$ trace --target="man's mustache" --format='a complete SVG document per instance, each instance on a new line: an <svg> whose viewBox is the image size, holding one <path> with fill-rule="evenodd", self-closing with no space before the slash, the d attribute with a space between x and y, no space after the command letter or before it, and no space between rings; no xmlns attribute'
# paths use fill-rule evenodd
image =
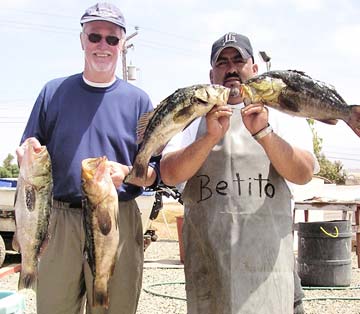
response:
<svg viewBox="0 0 360 314"><path fill-rule="evenodd" d="M241 82L239 83L243 83L243 82L240 76L236 73L229 73L225 75L224 80L225 81L228 79L233 78L237 79Z"/></svg>

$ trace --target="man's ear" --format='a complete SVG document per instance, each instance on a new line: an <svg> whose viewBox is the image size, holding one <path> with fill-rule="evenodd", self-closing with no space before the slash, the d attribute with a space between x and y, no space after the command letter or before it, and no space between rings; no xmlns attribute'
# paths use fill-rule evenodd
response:
<svg viewBox="0 0 360 314"><path fill-rule="evenodd" d="M254 74L258 74L258 65L257 64L253 64L252 68L253 66L253 72Z"/></svg>
<svg viewBox="0 0 360 314"><path fill-rule="evenodd" d="M213 83L213 70L211 69L209 73L210 81L212 85Z"/></svg>
<svg viewBox="0 0 360 314"><path fill-rule="evenodd" d="M84 50L83 40L81 39L83 39L82 36L83 33L81 31L80 35L80 39L82 50Z"/></svg>

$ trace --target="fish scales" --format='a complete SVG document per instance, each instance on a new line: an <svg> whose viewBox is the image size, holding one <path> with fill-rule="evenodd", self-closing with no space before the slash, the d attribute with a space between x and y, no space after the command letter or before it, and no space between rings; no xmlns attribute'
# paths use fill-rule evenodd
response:
<svg viewBox="0 0 360 314"><path fill-rule="evenodd" d="M310 118L329 124L336 124L337 120L340 119L347 123L359 137L360 135L360 106L356 105L348 105L335 89L335 88L323 82L312 79L311 77L302 72L289 70L287 71L272 71L266 72L255 77L242 84L241 91L245 104L260 102L271 107L289 114L301 117Z"/></svg>
<svg viewBox="0 0 360 314"><path fill-rule="evenodd" d="M283 80L287 86L283 92L284 95L288 95L291 97L294 93L298 93L304 107L307 106L309 109L314 108L318 111L318 107L321 110L325 109L325 115L330 118L334 116L332 112L336 111L340 113L344 112L348 115L351 110L351 108L334 88L322 82L314 80L310 77L300 72L292 71L288 71L282 75L282 73L274 71L273 76ZM311 101L315 102L316 106L309 106L307 103ZM290 88L293 92L289 92Z"/></svg>
<svg viewBox="0 0 360 314"><path fill-rule="evenodd" d="M107 309L110 301L108 290L109 284L115 268L119 243L118 212L118 197L117 192L110 175L110 168L107 162L106 156L97 158L89 158L82 161L82 176L83 206L85 237L85 249L88 263L93 275L93 295L92 306L101 306Z"/></svg>
<svg viewBox="0 0 360 314"><path fill-rule="evenodd" d="M171 138L188 126L194 120L199 117L204 115L208 112L216 105L222 105L226 104L228 99L230 90L222 86L213 84L199 84L179 89L162 101L149 116L150 117L146 124L146 127L138 133L143 134L140 140L141 144L133 165L133 168L124 181L126 183L131 183L137 179L143 180L145 185L148 164L150 160L151 156L160 154L162 150Z"/></svg>
<svg viewBox="0 0 360 314"><path fill-rule="evenodd" d="M145 142L149 137L153 135L154 130L156 130L160 126L160 122L163 122L163 125L168 125L164 122L170 123L173 121L173 117L169 115L174 112L178 112L182 109L190 105L191 105L191 96L195 90L195 86L191 86L193 87L187 88L179 89L173 94L161 102L154 112L154 114L151 121L155 121L155 123L149 123L146 128L143 142ZM167 116L169 119L165 120Z"/></svg>
<svg viewBox="0 0 360 314"><path fill-rule="evenodd" d="M52 194L53 186L51 164L50 156L45 146L35 150L27 139L24 144L24 155L21 163L14 202L16 230L13 239L13 246L17 251L21 252L21 269L18 284L18 289L31 289L36 290L38 261L42 252L46 247L48 236L49 219L52 207Z"/></svg>

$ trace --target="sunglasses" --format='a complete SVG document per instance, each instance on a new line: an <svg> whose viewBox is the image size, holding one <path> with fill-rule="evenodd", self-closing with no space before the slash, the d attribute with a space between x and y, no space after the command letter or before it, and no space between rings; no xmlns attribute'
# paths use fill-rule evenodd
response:
<svg viewBox="0 0 360 314"><path fill-rule="evenodd" d="M88 36L88 40L92 43L98 43L102 40L103 36L101 34L93 33L88 34L84 33ZM108 45L113 46L119 45L118 44L121 38L117 38L119 37L108 35L110 36L105 36L105 39Z"/></svg>

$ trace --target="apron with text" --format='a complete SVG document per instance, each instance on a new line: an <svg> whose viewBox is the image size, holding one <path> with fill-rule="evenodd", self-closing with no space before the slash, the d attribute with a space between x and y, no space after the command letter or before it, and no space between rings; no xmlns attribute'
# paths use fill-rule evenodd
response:
<svg viewBox="0 0 360 314"><path fill-rule="evenodd" d="M183 232L185 255L185 271L188 314L292 314L294 297L293 270L294 265L290 192L284 180L271 165L263 149L251 136L243 124L240 114L236 112L231 118L230 129L222 140L216 145L199 171L187 182L183 194L185 213ZM197 135L198 138L205 130L206 123L202 118Z"/></svg>

